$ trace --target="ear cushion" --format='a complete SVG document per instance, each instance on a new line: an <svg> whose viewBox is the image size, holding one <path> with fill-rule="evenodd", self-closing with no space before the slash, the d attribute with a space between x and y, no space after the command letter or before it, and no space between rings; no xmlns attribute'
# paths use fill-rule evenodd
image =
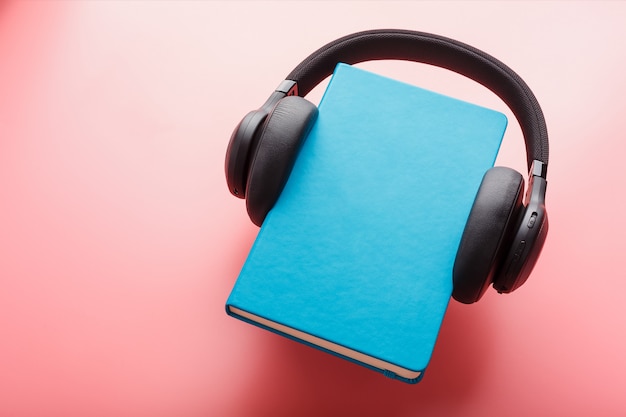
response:
<svg viewBox="0 0 626 417"><path fill-rule="evenodd" d="M453 272L453 297L458 301L469 304L478 301L492 282L502 257L507 254L507 242L511 239L519 218L519 214L522 207L523 181L522 175L516 171L506 167L496 167L489 170L484 176L466 224L455 261Z"/></svg>
<svg viewBox="0 0 626 417"><path fill-rule="evenodd" d="M249 216L253 223L260 227L267 214L277 200L288 178L298 153L303 142L313 125L318 113L317 107L300 96L289 96L280 100L266 119L258 140L258 144L249 169L246 191L246 205Z"/></svg>

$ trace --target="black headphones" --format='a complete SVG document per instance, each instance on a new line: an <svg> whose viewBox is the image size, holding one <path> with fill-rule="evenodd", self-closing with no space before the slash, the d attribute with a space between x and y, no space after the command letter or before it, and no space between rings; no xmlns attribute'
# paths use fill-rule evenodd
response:
<svg viewBox="0 0 626 417"><path fill-rule="evenodd" d="M332 73L338 62L352 64L372 60L394 59L426 63L456 72L482 84L500 97L510 108L520 124L525 141L529 176L527 193L523 200L524 181L521 174L510 168L496 167L488 170L482 181L464 230L453 269L453 297L464 304L478 301L491 283L499 293L512 292L526 281L539 256L548 232L548 219L545 205L546 179L549 150L548 135L543 113L532 91L516 73L497 59L473 47L451 39L431 34L405 30L371 30L348 35L325 45L310 55L291 72L260 108L247 114L233 132L227 149L225 169L228 188L234 196L245 198L249 217L259 227L283 190L301 145L317 117L317 107L302 97Z"/></svg>

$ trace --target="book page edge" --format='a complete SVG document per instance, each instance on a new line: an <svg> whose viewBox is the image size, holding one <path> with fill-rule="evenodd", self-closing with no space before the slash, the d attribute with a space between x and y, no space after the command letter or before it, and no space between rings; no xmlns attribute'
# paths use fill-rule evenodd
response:
<svg viewBox="0 0 626 417"><path fill-rule="evenodd" d="M299 330L275 322L233 306L227 306L230 312L267 327L278 331L316 346L319 346L329 351L337 353L344 356L385 371L390 371L401 377L412 380L417 378L421 375L422 371L413 371L363 353L329 341Z"/></svg>

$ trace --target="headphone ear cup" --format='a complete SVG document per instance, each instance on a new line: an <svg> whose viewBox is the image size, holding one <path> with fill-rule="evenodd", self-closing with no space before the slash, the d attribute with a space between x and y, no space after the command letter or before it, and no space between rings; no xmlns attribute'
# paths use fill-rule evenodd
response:
<svg viewBox="0 0 626 417"><path fill-rule="evenodd" d="M249 217L255 225L261 226L267 214L277 200L288 178L301 146L313 125L318 113L317 107L300 96L289 96L280 100L266 119L259 137L257 147L249 168L246 190L246 204Z"/></svg>
<svg viewBox="0 0 626 417"><path fill-rule="evenodd" d="M453 272L453 298L460 302L468 304L478 301L492 282L503 257L506 253L519 219L519 215L523 207L522 200L524 179L521 174L509 168L501 167L496 167L489 170L484 176L468 218L462 237L455 261Z"/></svg>
<svg viewBox="0 0 626 417"><path fill-rule="evenodd" d="M233 132L227 148L225 163L225 171L227 183L230 193L239 198L245 198L248 168L251 151L254 147L254 140L256 133L260 128L266 116L263 111L257 110L248 113L237 126Z"/></svg>

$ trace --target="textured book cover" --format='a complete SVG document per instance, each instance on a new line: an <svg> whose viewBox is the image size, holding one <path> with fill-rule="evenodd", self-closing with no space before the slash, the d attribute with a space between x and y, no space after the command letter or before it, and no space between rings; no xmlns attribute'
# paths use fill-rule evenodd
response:
<svg viewBox="0 0 626 417"><path fill-rule="evenodd" d="M318 118L302 148L289 179L278 201L265 220L226 304L227 314L350 360L406 382L418 382L428 365L452 291L452 268L465 223L483 175L494 163L506 126L506 117L501 113L429 91L340 63L336 68L320 104Z"/></svg>

